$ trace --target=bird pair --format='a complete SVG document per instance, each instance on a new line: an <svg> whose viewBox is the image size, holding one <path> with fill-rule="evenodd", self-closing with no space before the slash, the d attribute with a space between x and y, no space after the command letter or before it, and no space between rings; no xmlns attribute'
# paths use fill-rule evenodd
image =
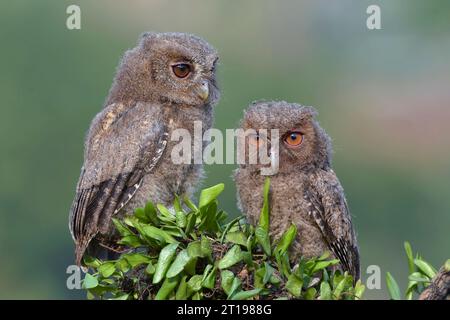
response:
<svg viewBox="0 0 450 320"><path fill-rule="evenodd" d="M194 136L194 122L201 121L203 133L213 125L213 107L219 99L219 91L216 81L217 52L210 44L196 36L180 33L144 33L136 47L126 52L121 61L104 107L93 119L86 138L83 164L70 214L70 230L76 245L75 253L77 264L81 264L85 252L98 256L100 248L113 247L119 237L112 223L112 217L121 217L150 201L167 205L172 204L175 194L191 196L203 174L202 165L194 162L175 164L170 160L175 143L169 137L174 130L181 129ZM271 216L271 234L276 240L294 222L299 231L292 248L293 256L318 256L327 250L340 260L342 269L350 272L355 278L359 278L359 254L350 215L342 187L331 167L331 148L330 139L314 118L317 112L311 107L305 107L294 103L261 101L250 104L241 123L242 129L255 129L256 133L247 137L246 143L260 149L276 142L279 147L278 153L279 169L271 178L270 208ZM247 163L239 166L235 173L239 206L251 223L256 223L263 201L262 191L265 177L260 174L261 165ZM277 138L259 134L261 128L278 130ZM204 150L193 150L192 159L199 153Z"/></svg>

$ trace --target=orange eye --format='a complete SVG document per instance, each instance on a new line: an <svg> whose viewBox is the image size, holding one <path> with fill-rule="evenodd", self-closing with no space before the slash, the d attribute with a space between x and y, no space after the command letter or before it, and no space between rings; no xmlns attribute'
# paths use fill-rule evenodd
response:
<svg viewBox="0 0 450 320"><path fill-rule="evenodd" d="M288 146L295 147L299 146L302 142L303 140L303 136L300 132L296 131L291 131L293 132L289 132L284 139L284 141Z"/></svg>
<svg viewBox="0 0 450 320"><path fill-rule="evenodd" d="M184 78L188 76L191 72L191 66L188 64L184 63L180 63L172 66L172 70L176 77L177 76L179 78Z"/></svg>

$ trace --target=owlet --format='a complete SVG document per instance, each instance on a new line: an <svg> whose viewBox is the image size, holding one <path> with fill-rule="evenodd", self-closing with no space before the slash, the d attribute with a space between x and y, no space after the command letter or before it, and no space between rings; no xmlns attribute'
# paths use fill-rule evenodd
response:
<svg viewBox="0 0 450 320"><path fill-rule="evenodd" d="M354 276L355 282L359 277L359 255L355 233L352 226L351 217L342 186L331 167L331 140L315 119L316 111L312 108L282 101L256 102L250 105L241 123L243 130L254 129L245 138L246 151L251 144L269 155L272 145L278 143L279 171L271 176L270 203L270 236L277 241L293 222L298 228L297 236L291 248L291 258L321 256L326 250L341 261L340 267ZM263 187L266 176L261 174L262 163L251 164L247 161L238 168L235 175L240 209L246 214L250 223L257 224L263 202Z"/></svg>
<svg viewBox="0 0 450 320"><path fill-rule="evenodd" d="M94 255L98 254L98 248L111 248L118 237L111 222L111 217L120 217L136 208L144 205L148 201L170 205L175 195L191 195L202 174L202 165L193 163L174 164L171 158L172 149L179 141L170 141L171 134L174 130L182 128L193 137L195 122L200 120L203 132L212 126L213 116L213 107L219 99L219 92L216 82L215 70L218 57L217 52L205 41L193 35L178 33L146 33L141 36L137 46L125 53L118 67L115 78L103 108L93 119L85 141L84 161L70 213L70 230L76 245L76 261L79 265L87 248ZM202 152L201 148L192 149L191 161L198 152Z"/></svg>

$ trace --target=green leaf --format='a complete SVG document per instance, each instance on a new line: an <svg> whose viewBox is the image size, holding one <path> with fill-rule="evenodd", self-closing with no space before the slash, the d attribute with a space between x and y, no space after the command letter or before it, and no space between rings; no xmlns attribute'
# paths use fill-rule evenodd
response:
<svg viewBox="0 0 450 320"><path fill-rule="evenodd" d="M317 260L321 261L326 260L330 257L331 253L328 251L324 251L323 253Z"/></svg>
<svg viewBox="0 0 450 320"><path fill-rule="evenodd" d="M173 237L181 237L186 238L186 236L183 231L182 229L177 226L173 225L165 225L161 227L162 230L168 234Z"/></svg>
<svg viewBox="0 0 450 320"><path fill-rule="evenodd" d="M263 202L263 206L261 210L258 227L260 227L260 228L268 233L269 231L269 199L270 183L270 179L268 176L265 181L263 192L264 201Z"/></svg>
<svg viewBox="0 0 450 320"><path fill-rule="evenodd" d="M413 272L413 273L409 275L408 279L411 281L420 282L431 282L431 281L429 277L425 276L420 272Z"/></svg>
<svg viewBox="0 0 450 320"><path fill-rule="evenodd" d="M144 223L150 223L151 221L147 215L145 213L145 209L143 208L136 208L134 212L134 216L138 218L139 220L140 221Z"/></svg>
<svg viewBox="0 0 450 320"><path fill-rule="evenodd" d="M166 274L166 277L170 278L175 276L182 272L184 268L192 258L189 255L187 250L183 248L178 254L174 261L171 265Z"/></svg>
<svg viewBox="0 0 450 320"><path fill-rule="evenodd" d="M107 263L103 263L98 269L99 273L103 276L101 277L107 278L111 276L115 271L115 266L114 262L105 262Z"/></svg>
<svg viewBox="0 0 450 320"><path fill-rule="evenodd" d="M226 241L244 246L244 248L247 244L247 238L245 234L241 231L238 231L234 232L228 232L226 235Z"/></svg>
<svg viewBox="0 0 450 320"><path fill-rule="evenodd" d="M139 247L143 245L141 241L137 236L133 235L129 235L124 237L118 241L118 244L120 244L135 248Z"/></svg>
<svg viewBox="0 0 450 320"><path fill-rule="evenodd" d="M156 269L154 265L153 265L151 261L150 261L145 270L145 272L149 275L153 275L155 273Z"/></svg>
<svg viewBox="0 0 450 320"><path fill-rule="evenodd" d="M122 221L125 225L125 227L129 226L134 228L135 226L135 224L140 223L138 218L134 216L132 216L128 215L124 217Z"/></svg>
<svg viewBox="0 0 450 320"><path fill-rule="evenodd" d="M210 257L212 253L212 249L211 242L206 236L202 236L201 241L201 248L202 256L205 257Z"/></svg>
<svg viewBox="0 0 450 320"><path fill-rule="evenodd" d="M199 206L200 208L204 207L217 198L220 193L224 190L224 184L222 183L203 190L201 192L199 202Z"/></svg>
<svg viewBox="0 0 450 320"><path fill-rule="evenodd" d="M257 241L261 246L265 254L269 256L271 255L271 250L269 234L265 229L259 226L258 226L255 231L255 236Z"/></svg>
<svg viewBox="0 0 450 320"><path fill-rule="evenodd" d="M276 251L277 251L281 254L287 251L290 246L295 238L297 233L297 228L295 224L291 224L287 231L283 234L279 242L276 247Z"/></svg>
<svg viewBox="0 0 450 320"><path fill-rule="evenodd" d="M144 208L145 215L146 215L153 225L157 226L159 225L159 221L157 216L157 212L155 207L153 203L148 201Z"/></svg>
<svg viewBox="0 0 450 320"><path fill-rule="evenodd" d="M178 243L174 243L168 245L161 250L158 260L155 272L152 283L155 284L159 283L164 277L176 252L177 246L178 248Z"/></svg>
<svg viewBox="0 0 450 320"><path fill-rule="evenodd" d="M187 276L185 274L180 281L178 288L176 292L175 299L178 300L185 300L188 298L189 294L189 292L186 279L187 279Z"/></svg>
<svg viewBox="0 0 450 320"><path fill-rule="evenodd" d="M286 278L288 278L291 272L291 271L288 254L286 253L280 255L277 251L275 254L275 255L277 263L278 269Z"/></svg>
<svg viewBox="0 0 450 320"><path fill-rule="evenodd" d="M207 252L205 249L205 253L202 249L202 245L201 241L195 241L190 243L189 243L187 247L187 250L189 257L194 258L200 257L204 257Z"/></svg>
<svg viewBox="0 0 450 320"><path fill-rule="evenodd" d="M221 210L217 212L215 220L221 225L223 225L225 221L226 221L228 217L228 213L222 210Z"/></svg>
<svg viewBox="0 0 450 320"><path fill-rule="evenodd" d="M265 283L263 281L264 276L265 272L265 268L264 266L255 270L254 275L254 287L257 288L264 288Z"/></svg>
<svg viewBox="0 0 450 320"><path fill-rule="evenodd" d="M430 264L425 261L421 259L416 259L415 258L414 263L419 269L421 271L431 279L432 279L436 276L437 272Z"/></svg>
<svg viewBox="0 0 450 320"><path fill-rule="evenodd" d="M333 295L336 299L340 299L340 297L342 293L345 289L348 283L348 278L346 274L343 275L345 276L340 277L340 280L336 286L333 291Z"/></svg>
<svg viewBox="0 0 450 320"><path fill-rule="evenodd" d="M197 292L192 296L192 300L201 300L202 298L202 294L201 292Z"/></svg>
<svg viewBox="0 0 450 320"><path fill-rule="evenodd" d="M203 279L202 275L193 275L189 280L187 284L190 289L195 292L199 291L201 289L202 285L202 279Z"/></svg>
<svg viewBox="0 0 450 320"><path fill-rule="evenodd" d="M202 231L215 232L219 231L218 230L218 225L216 219L217 206L217 202L215 201L206 206L201 208L202 219L200 224L198 228Z"/></svg>
<svg viewBox="0 0 450 320"><path fill-rule="evenodd" d="M189 213L187 217L187 221L185 231L186 235L189 235L194 229L196 222L197 217L195 213Z"/></svg>
<svg viewBox="0 0 450 320"><path fill-rule="evenodd" d="M195 206L195 204L186 196L184 196L183 200L187 207L191 209L192 211L197 212L198 210L197 206Z"/></svg>
<svg viewBox="0 0 450 320"><path fill-rule="evenodd" d="M258 288L256 289L245 291L241 291L234 294L231 298L231 300L247 300L256 296L260 293L262 289Z"/></svg>
<svg viewBox="0 0 450 320"><path fill-rule="evenodd" d="M178 211L176 213L176 222L177 226L181 228L185 228L187 223L187 221L186 214L184 212Z"/></svg>
<svg viewBox="0 0 450 320"><path fill-rule="evenodd" d="M216 279L217 268L211 266L213 265L207 265L212 267L212 269L208 274L207 269L205 269L205 274L202 280L202 286L204 287L212 290L213 289L215 285Z"/></svg>
<svg viewBox="0 0 450 320"><path fill-rule="evenodd" d="M218 267L221 269L225 269L230 267L242 260L242 253L241 249L239 245L234 245L224 256L218 263Z"/></svg>
<svg viewBox="0 0 450 320"><path fill-rule="evenodd" d="M172 278L166 278L157 293L155 297L155 300L165 300L171 294L178 284L179 280L180 280L179 277L174 277Z"/></svg>
<svg viewBox="0 0 450 320"><path fill-rule="evenodd" d="M322 282L320 286L320 300L331 300L332 298L331 292L331 288L328 282Z"/></svg>
<svg viewBox="0 0 450 320"><path fill-rule="evenodd" d="M99 259L89 256L85 255L83 259L84 264L85 266L90 267L94 269L97 269L102 263Z"/></svg>
<svg viewBox="0 0 450 320"><path fill-rule="evenodd" d="M237 291L241 289L241 286L242 282L238 277L234 277L232 282L229 294L228 293L228 298L231 298Z"/></svg>
<svg viewBox="0 0 450 320"><path fill-rule="evenodd" d="M362 299L363 294L365 290L365 286L362 283L360 278L356 283L355 286L355 292L354 294L356 299Z"/></svg>
<svg viewBox="0 0 450 320"><path fill-rule="evenodd" d="M307 289L304 295L304 298L307 300L314 300L314 299L316 295L317 291L314 287L311 287Z"/></svg>
<svg viewBox="0 0 450 320"><path fill-rule="evenodd" d="M122 237L130 236L135 234L129 229L121 222L118 220L114 218L112 218L113 223L115 226L115 227Z"/></svg>
<svg viewBox="0 0 450 320"><path fill-rule="evenodd" d="M410 281L409 280L407 289L405 295L405 296L407 300L412 300L414 292L418 292L418 286L419 282L415 281Z"/></svg>
<svg viewBox="0 0 450 320"><path fill-rule="evenodd" d="M411 246L409 242L404 242L404 246L408 261L408 265L409 271L410 274L414 272L415 269L414 264L414 259L412 250Z"/></svg>
<svg viewBox="0 0 450 320"><path fill-rule="evenodd" d="M83 281L83 285L84 289L91 289L97 287L99 283L98 284L98 279L92 275L88 273L87 272Z"/></svg>
<svg viewBox="0 0 450 320"><path fill-rule="evenodd" d="M281 280L278 275L274 274L270 277L269 282L272 284L276 286L278 286L281 282Z"/></svg>
<svg viewBox="0 0 450 320"><path fill-rule="evenodd" d="M274 273L275 269L267 262L264 262L264 272L263 283L266 284L271 278Z"/></svg>
<svg viewBox="0 0 450 320"><path fill-rule="evenodd" d="M168 221L175 221L175 216L168 208L161 204L157 204L157 208L160 213L161 213L162 217L168 218Z"/></svg>
<svg viewBox="0 0 450 320"><path fill-rule="evenodd" d="M222 271L221 272L221 286L225 293L228 295L230 294L232 287L233 281L235 277L233 273L234 272L232 272L228 270L224 270Z"/></svg>
<svg viewBox="0 0 450 320"><path fill-rule="evenodd" d="M188 275L194 275L196 272L197 260L199 259L195 258L192 258L194 259L190 259L189 261L186 265L184 269Z"/></svg>
<svg viewBox="0 0 450 320"><path fill-rule="evenodd" d="M246 264L251 268L255 267L254 266L253 257L251 252L246 251L242 251L241 253L242 257L242 261Z"/></svg>
<svg viewBox="0 0 450 320"><path fill-rule="evenodd" d="M388 272L386 274L386 282L388 290L389 293L392 300L399 300L401 299L401 295L399 287L393 276Z"/></svg>
<svg viewBox="0 0 450 320"><path fill-rule="evenodd" d="M128 262L132 268L133 268L141 264L149 263L150 262L150 258L148 256L138 253L134 253L132 254L128 254L124 255L124 257Z"/></svg>
<svg viewBox="0 0 450 320"><path fill-rule="evenodd" d="M168 243L173 243L177 242L172 236L165 231L153 226L140 224L141 232L142 232L144 236L154 239L163 244Z"/></svg>
<svg viewBox="0 0 450 320"><path fill-rule="evenodd" d="M91 300L95 299L95 295L90 291L88 289L87 294L87 299L90 300Z"/></svg>
<svg viewBox="0 0 450 320"><path fill-rule="evenodd" d="M126 257L121 257L116 263L116 268L119 270L123 272L128 272L130 268L130 266L128 262L125 258Z"/></svg>
<svg viewBox="0 0 450 320"><path fill-rule="evenodd" d="M220 243L223 243L227 234L233 226L243 218L242 214L231 221L227 224L226 223L225 229L222 234L220 241Z"/></svg>
<svg viewBox="0 0 450 320"><path fill-rule="evenodd" d="M310 274L313 275L317 272L321 270L325 269L330 266L339 264L340 261L337 259L332 259L334 260L323 261L319 261L315 263L313 268L311 270Z"/></svg>
<svg viewBox="0 0 450 320"><path fill-rule="evenodd" d="M286 283L286 288L292 295L296 297L300 297L301 296L301 292L303 285L303 280L299 278L296 274L292 273L288 278L288 280Z"/></svg>
<svg viewBox="0 0 450 320"><path fill-rule="evenodd" d="M175 195L173 206L173 207L176 213L177 212L183 212L183 211L180 200L178 196L179 195Z"/></svg>

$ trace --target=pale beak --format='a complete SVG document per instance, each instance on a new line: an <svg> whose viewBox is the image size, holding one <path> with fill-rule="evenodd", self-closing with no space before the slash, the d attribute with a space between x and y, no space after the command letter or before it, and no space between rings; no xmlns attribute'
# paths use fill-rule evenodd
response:
<svg viewBox="0 0 450 320"><path fill-rule="evenodd" d="M205 101L208 99L209 95L209 85L207 81L203 81L199 87L198 85L197 92L198 96L204 101Z"/></svg>

